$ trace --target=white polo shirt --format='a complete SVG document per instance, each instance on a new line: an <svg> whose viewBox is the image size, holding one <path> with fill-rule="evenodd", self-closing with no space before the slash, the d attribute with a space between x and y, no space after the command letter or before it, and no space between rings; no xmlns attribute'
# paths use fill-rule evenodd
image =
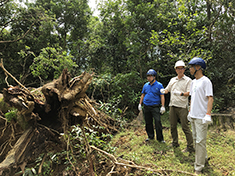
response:
<svg viewBox="0 0 235 176"><path fill-rule="evenodd" d="M182 92L182 93L186 92L190 92L190 88L192 80L192 79L185 75L180 79L179 80L178 76L172 78L165 89L171 92L176 90ZM188 97L186 96L178 96L171 93L170 102L169 106L174 106L178 107L185 108L188 106Z"/></svg>

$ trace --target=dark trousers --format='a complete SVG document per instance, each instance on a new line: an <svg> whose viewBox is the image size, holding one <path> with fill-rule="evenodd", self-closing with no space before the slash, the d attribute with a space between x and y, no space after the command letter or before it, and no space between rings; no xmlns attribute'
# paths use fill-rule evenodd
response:
<svg viewBox="0 0 235 176"><path fill-rule="evenodd" d="M193 148L193 142L192 133L189 127L188 119L187 118L188 112L187 108L176 107L174 106L170 106L169 117L171 128L171 135L173 140L172 145L175 146L179 146L178 139L178 135L177 126L178 120L180 120L183 132L185 133L186 138L187 142L187 146L189 149Z"/></svg>
<svg viewBox="0 0 235 176"><path fill-rule="evenodd" d="M144 106L144 107L143 111L146 125L145 126L148 137L148 138L153 139L154 139L154 131L153 120L154 118L156 133L157 139L158 141L162 141L164 140L162 131L162 127L160 113L160 107L158 106Z"/></svg>

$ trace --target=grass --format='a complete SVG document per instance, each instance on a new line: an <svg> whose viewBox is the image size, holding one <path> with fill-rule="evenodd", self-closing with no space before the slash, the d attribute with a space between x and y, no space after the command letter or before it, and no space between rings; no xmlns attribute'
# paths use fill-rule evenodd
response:
<svg viewBox="0 0 235 176"><path fill-rule="evenodd" d="M117 148L115 152L115 157L120 157L124 159L132 161L137 164L143 166L154 169L174 170L187 172L194 173L194 167L193 165L195 157L194 155L189 155L189 153L182 153L182 150L186 148L186 139L184 134L180 125L178 126L179 140L180 147L176 149L170 147L171 141L170 126L168 118L169 114L165 113L162 117L163 131L164 138L166 142L165 144L159 143L156 139L146 143L145 140L147 137L145 130L144 121L138 126L135 120L129 128L119 133L112 139L111 144ZM212 175L214 176L231 175L231 176L235 175L235 131L232 129L228 129L227 131L223 131L218 127L210 126L208 131L207 140L207 147L208 157L210 157L209 166L205 167L203 171L203 175ZM177 172L171 172L170 175L185 175L185 174ZM145 171L142 175L154 175L149 171Z"/></svg>

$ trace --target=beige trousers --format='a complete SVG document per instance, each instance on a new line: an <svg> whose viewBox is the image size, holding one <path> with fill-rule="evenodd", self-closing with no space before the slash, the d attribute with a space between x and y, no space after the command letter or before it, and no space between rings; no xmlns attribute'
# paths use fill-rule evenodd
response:
<svg viewBox="0 0 235 176"><path fill-rule="evenodd" d="M200 171L204 168L205 164L205 161L207 157L206 143L206 139L207 135L208 124L202 124L202 119L198 119L192 118L191 124L192 128L192 131L193 139L195 143L195 159L194 168L196 171Z"/></svg>

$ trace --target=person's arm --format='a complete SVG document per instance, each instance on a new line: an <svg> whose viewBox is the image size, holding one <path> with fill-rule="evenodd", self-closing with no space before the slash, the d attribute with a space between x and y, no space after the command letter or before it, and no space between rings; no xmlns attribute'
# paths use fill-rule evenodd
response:
<svg viewBox="0 0 235 176"><path fill-rule="evenodd" d="M212 109L213 105L213 96L208 96L208 100L207 109L207 114L211 114Z"/></svg>
<svg viewBox="0 0 235 176"><path fill-rule="evenodd" d="M142 104L143 102L143 101L145 94L142 94L140 98L140 100L139 104Z"/></svg>
<svg viewBox="0 0 235 176"><path fill-rule="evenodd" d="M164 95L160 95L161 101L161 105L160 112L162 115L165 111L165 106L164 108L165 103L165 99Z"/></svg>
<svg viewBox="0 0 235 176"><path fill-rule="evenodd" d="M189 96L189 92L183 92L181 93L182 95L180 96Z"/></svg>
<svg viewBox="0 0 235 176"><path fill-rule="evenodd" d="M162 107L166 106L165 105L165 99L164 95L160 95Z"/></svg>
<svg viewBox="0 0 235 176"><path fill-rule="evenodd" d="M164 94L165 94L169 93L172 86L172 82L171 84L172 79L171 79L167 86L164 90L165 90Z"/></svg>
<svg viewBox="0 0 235 176"><path fill-rule="evenodd" d="M166 88L165 90L164 88L165 92L164 94L167 94L169 92Z"/></svg>
<svg viewBox="0 0 235 176"><path fill-rule="evenodd" d="M187 92L181 92L183 93L182 96L190 96L190 90L192 82L191 78L187 84L186 91Z"/></svg>

